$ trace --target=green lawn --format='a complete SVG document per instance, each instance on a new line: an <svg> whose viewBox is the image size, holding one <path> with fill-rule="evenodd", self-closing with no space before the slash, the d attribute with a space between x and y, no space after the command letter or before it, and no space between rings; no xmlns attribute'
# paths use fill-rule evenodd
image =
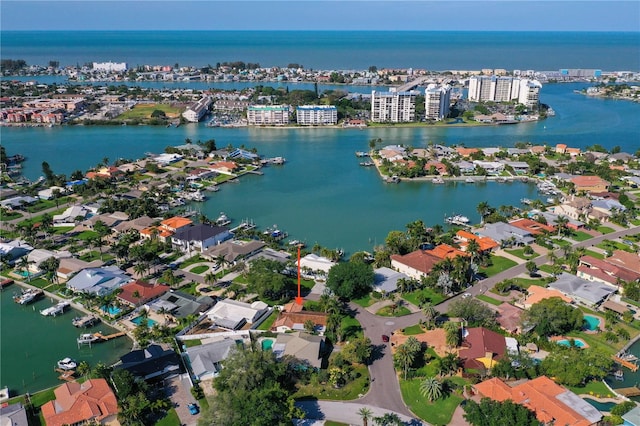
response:
<svg viewBox="0 0 640 426"><path fill-rule="evenodd" d="M600 248L604 250L612 252L614 250L620 250L627 251L631 252L632 248L627 245L620 242L606 240L596 245L596 247Z"/></svg>
<svg viewBox="0 0 640 426"><path fill-rule="evenodd" d="M3 212L0 216L0 221L8 221L12 220L17 219L23 216L20 212L16 211L6 211L8 212Z"/></svg>
<svg viewBox="0 0 640 426"><path fill-rule="evenodd" d="M292 395L297 399L311 399L334 400L353 400L366 393L368 389L369 379L369 375L367 367L363 365L356 365L353 372L360 376L339 389L335 389L330 383L312 385L314 384L300 385L297 391Z"/></svg>
<svg viewBox="0 0 640 426"><path fill-rule="evenodd" d="M235 283L247 285L248 283L248 282L247 278L242 275L238 275L233 281Z"/></svg>
<svg viewBox="0 0 640 426"><path fill-rule="evenodd" d="M581 387L569 387L569 390L577 394L586 394L598 396L603 397L611 397L613 396L605 384L600 381L592 381Z"/></svg>
<svg viewBox="0 0 640 426"><path fill-rule="evenodd" d="M167 415L161 419L156 422L156 426L180 426L181 422L179 418L175 409L171 408L167 413Z"/></svg>
<svg viewBox="0 0 640 426"><path fill-rule="evenodd" d="M342 318L341 325L341 329L347 341L349 337L356 337L362 334L362 328L359 322L356 318L346 316Z"/></svg>
<svg viewBox="0 0 640 426"><path fill-rule="evenodd" d="M150 119L153 111L158 110L163 111L168 118L174 118L178 117L183 109L167 104L138 104L132 109L124 112L123 114L119 115L116 119L120 120L135 119Z"/></svg>
<svg viewBox="0 0 640 426"><path fill-rule="evenodd" d="M72 226L65 226L63 227L54 227L53 229L53 233L56 234L64 234L70 231L75 228Z"/></svg>
<svg viewBox="0 0 640 426"><path fill-rule="evenodd" d="M514 261L503 257L493 255L491 258L492 265L488 267L481 267L480 270L482 272L488 277L493 276L514 266L518 264Z"/></svg>
<svg viewBox="0 0 640 426"><path fill-rule="evenodd" d="M324 422L324 426L349 426L348 424L334 421L329 420Z"/></svg>
<svg viewBox="0 0 640 426"><path fill-rule="evenodd" d="M185 346L188 347L200 346L202 343L203 342L199 339L191 339L189 340L181 340L180 343Z"/></svg>
<svg viewBox="0 0 640 426"><path fill-rule="evenodd" d="M180 291L194 296L199 296L199 293L195 290L198 285L198 283L192 281L185 285L179 288Z"/></svg>
<svg viewBox="0 0 640 426"><path fill-rule="evenodd" d="M209 266L205 265L198 265L190 270L191 273L197 274L201 274L208 270L209 270Z"/></svg>
<svg viewBox="0 0 640 426"><path fill-rule="evenodd" d="M584 255L588 255L598 259L604 259L604 254L590 250L586 250Z"/></svg>
<svg viewBox="0 0 640 426"><path fill-rule="evenodd" d="M524 248L520 248L518 249L508 250L504 250L508 253L520 258L524 260L529 260L539 256L536 252L530 255L526 255L524 252Z"/></svg>
<svg viewBox="0 0 640 426"><path fill-rule="evenodd" d="M94 231L88 230L86 230L74 236L74 239L82 240L84 241L98 237L98 233Z"/></svg>
<svg viewBox="0 0 640 426"><path fill-rule="evenodd" d="M370 293L358 299L356 299L350 300L353 302L364 308L365 308L375 303L375 299L373 301Z"/></svg>
<svg viewBox="0 0 640 426"><path fill-rule="evenodd" d="M518 278L514 278L513 281L517 286L523 289L527 289L528 288L532 285L536 285L538 286L545 287L547 286L547 282L543 279L532 279Z"/></svg>
<svg viewBox="0 0 640 426"><path fill-rule="evenodd" d="M613 355L622 349L625 344L629 341L622 339L615 343L607 342L604 337L604 333L593 334L589 334L579 331L574 331L566 334L567 336L584 340L591 347L596 347L601 349L607 353ZM640 333L638 329L622 322L618 322L614 327L614 330L619 327L627 330L629 333L632 339Z"/></svg>
<svg viewBox="0 0 640 426"><path fill-rule="evenodd" d="M498 300L483 294L484 295L479 295L475 297L480 300L496 306L497 306L503 303L502 301Z"/></svg>
<svg viewBox="0 0 640 426"><path fill-rule="evenodd" d="M181 263L179 266L180 269L184 269L188 266L205 261L200 255L196 255Z"/></svg>
<svg viewBox="0 0 640 426"><path fill-rule="evenodd" d="M422 334L424 331L422 327L418 324L412 326L410 326L403 329L402 331L404 335L415 335Z"/></svg>
<svg viewBox="0 0 640 426"><path fill-rule="evenodd" d="M408 315L412 312L407 308L403 306L398 306L395 311L395 313L392 309L392 306L386 306L376 312L376 315L382 316L393 317L398 317Z"/></svg>
<svg viewBox="0 0 640 426"><path fill-rule="evenodd" d="M591 235L585 232L579 231L574 231L570 237L572 240L580 242L588 239L593 238Z"/></svg>
<svg viewBox="0 0 640 426"><path fill-rule="evenodd" d="M259 330L263 330L268 331L271 327L275 321L278 315L278 311L274 310L265 321L262 322L257 329Z"/></svg>
<svg viewBox="0 0 640 426"><path fill-rule="evenodd" d="M416 290L410 293L402 294L402 298L416 306L420 306L420 303L418 299L418 294L424 294L429 301L434 305L438 304L444 300L445 300L445 296L441 294L430 288L424 288L426 289Z"/></svg>
<svg viewBox="0 0 640 426"><path fill-rule="evenodd" d="M447 425L451 420L453 413L458 405L462 402L463 398L455 394L451 394L446 397L430 403L420 392L420 384L423 379L417 378L409 380L400 380L400 386L403 399L405 403L413 413L422 419L433 425Z"/></svg>
<svg viewBox="0 0 640 426"><path fill-rule="evenodd" d="M604 226L600 226L596 228L597 231L603 234L608 234L614 232L614 229Z"/></svg>

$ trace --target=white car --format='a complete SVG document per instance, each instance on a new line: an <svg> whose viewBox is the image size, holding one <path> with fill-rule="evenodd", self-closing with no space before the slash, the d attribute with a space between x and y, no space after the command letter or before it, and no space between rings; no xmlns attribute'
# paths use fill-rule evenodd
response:
<svg viewBox="0 0 640 426"><path fill-rule="evenodd" d="M464 293L462 296L463 299L465 299L473 296L471 294L467 292L468 293Z"/></svg>

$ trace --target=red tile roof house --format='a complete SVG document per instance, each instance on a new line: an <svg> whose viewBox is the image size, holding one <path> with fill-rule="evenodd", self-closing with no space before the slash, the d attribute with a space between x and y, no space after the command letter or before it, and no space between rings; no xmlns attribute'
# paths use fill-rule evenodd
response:
<svg viewBox="0 0 640 426"><path fill-rule="evenodd" d="M66 383L54 390L56 399L45 403L41 409L47 426L59 426L79 424L87 422L94 422L100 424L117 424L118 407L116 397L105 379L90 379L81 384L74 382Z"/></svg>
<svg viewBox="0 0 640 426"><path fill-rule="evenodd" d="M581 257L577 271L577 276L591 281L597 281L614 285L618 285L618 279L625 281L635 281L640 279L640 273L620 266L618 262L610 262L611 258L599 259L586 255Z"/></svg>
<svg viewBox="0 0 640 426"><path fill-rule="evenodd" d="M526 231L533 235L539 235L545 232L552 233L556 231L555 227L543 224L533 220L525 218L522 218L509 222L510 225L517 227Z"/></svg>
<svg viewBox="0 0 640 426"><path fill-rule="evenodd" d="M405 274L410 277L419 280L423 277L425 277L430 273L434 266L434 265L443 260L425 251L419 250L403 255L399 255L395 254L391 256L391 265L398 271Z"/></svg>
<svg viewBox="0 0 640 426"><path fill-rule="evenodd" d="M459 350L459 357L464 361L464 368L480 370L488 369L503 357L506 351L506 341L504 336L491 330L481 327L469 328L464 329L464 339L462 343L462 349Z"/></svg>
<svg viewBox="0 0 640 426"><path fill-rule="evenodd" d="M535 412L537 419L545 425L568 426L589 426L598 424L603 415L592 406L572 392L554 382L546 376L541 376L535 379L520 383L512 387L496 377L474 385L475 392L481 396L497 401L511 400L515 403L522 405Z"/></svg>
<svg viewBox="0 0 640 426"><path fill-rule="evenodd" d="M283 311L281 311L271 328L271 330L277 332L300 331L305 331L305 322L312 321L314 325L314 331L321 335L322 335L326 329L328 314L319 312L303 311L301 306L294 302L286 305Z"/></svg>
<svg viewBox="0 0 640 426"><path fill-rule="evenodd" d="M519 334L521 331L521 318L524 310L508 303L504 301L501 305L497 306L498 315L496 320L502 329L510 333Z"/></svg>
<svg viewBox="0 0 640 426"><path fill-rule="evenodd" d="M117 295L117 298L128 305L135 307L142 305L159 297L168 291L169 291L170 287L162 284L153 284L141 281L138 280L124 285L121 288L122 291Z"/></svg>

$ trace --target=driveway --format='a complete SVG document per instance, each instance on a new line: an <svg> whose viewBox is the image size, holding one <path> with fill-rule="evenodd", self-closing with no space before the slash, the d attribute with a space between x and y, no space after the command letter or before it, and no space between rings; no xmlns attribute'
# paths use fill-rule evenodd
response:
<svg viewBox="0 0 640 426"><path fill-rule="evenodd" d="M190 392L191 384L186 374L184 374L165 379L164 386L165 391L173 404L180 420L181 424L192 425L196 425L198 419L201 415L193 415L189 413L188 404L197 402Z"/></svg>

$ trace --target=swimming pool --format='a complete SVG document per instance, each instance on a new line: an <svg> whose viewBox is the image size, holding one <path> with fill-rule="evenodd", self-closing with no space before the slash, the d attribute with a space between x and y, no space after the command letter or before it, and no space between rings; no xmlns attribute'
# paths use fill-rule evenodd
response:
<svg viewBox="0 0 640 426"><path fill-rule="evenodd" d="M274 343L274 340L272 339L264 339L263 341L262 339L261 346L263 351L270 350L271 350Z"/></svg>
<svg viewBox="0 0 640 426"><path fill-rule="evenodd" d="M583 398L584 400L595 408L599 411L610 412L611 409L617 405L616 403L612 402L601 402L588 398Z"/></svg>
<svg viewBox="0 0 640 426"><path fill-rule="evenodd" d="M134 324L139 325L145 321L145 319L147 323L147 327L152 328L156 323L157 325L157 321L154 320L149 318L146 318L141 315L130 320L134 323Z"/></svg>
<svg viewBox="0 0 640 426"><path fill-rule="evenodd" d="M600 323L600 319L597 317L590 315L584 315L584 324L583 328L590 331L595 331L599 329Z"/></svg>
<svg viewBox="0 0 640 426"><path fill-rule="evenodd" d="M582 339L576 338L577 339L573 339L574 345L579 348L582 348L586 346L586 344ZM563 346L570 347L571 345L570 340L568 339L564 339L560 340L557 340L556 343Z"/></svg>
<svg viewBox="0 0 640 426"><path fill-rule="evenodd" d="M103 312L108 314L112 316L115 316L122 312L122 309L116 306L101 306L101 308L100 308Z"/></svg>

